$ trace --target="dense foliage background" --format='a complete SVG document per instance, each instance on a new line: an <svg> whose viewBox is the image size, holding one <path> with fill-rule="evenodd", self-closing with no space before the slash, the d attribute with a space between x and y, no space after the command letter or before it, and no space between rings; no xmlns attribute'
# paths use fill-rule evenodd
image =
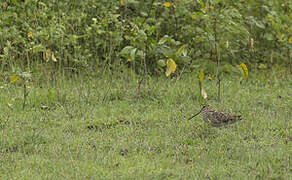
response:
<svg viewBox="0 0 292 180"><path fill-rule="evenodd" d="M265 0L261 1L253 0L175 0L171 1L151 0L111 0L65 0L61 1L55 0L46 1L42 0L8 0L0 3L0 62L2 71L16 67L26 71L31 71L34 65L43 65L61 69L68 69L75 70L118 67L124 64L138 72L157 73L162 73L166 59L172 58L178 66L178 70L185 69L191 70L199 68L203 71L212 71L216 61L220 60L224 72L232 69L233 65L243 62L250 67L262 69L282 66L291 67L292 31L292 1L282 0L275 1Z"/></svg>
<svg viewBox="0 0 292 180"><path fill-rule="evenodd" d="M0 179L292 179L292 91L292 62L291 58L292 40L292 0L125 0L0 0ZM219 111L242 116L244 120L222 127L213 127L203 121L201 114L189 120L191 116L200 111L202 104L207 104Z"/></svg>

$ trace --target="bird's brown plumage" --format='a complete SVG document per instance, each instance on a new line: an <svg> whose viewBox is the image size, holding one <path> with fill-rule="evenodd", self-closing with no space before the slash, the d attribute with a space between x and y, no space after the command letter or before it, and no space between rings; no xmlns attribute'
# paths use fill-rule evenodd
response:
<svg viewBox="0 0 292 180"><path fill-rule="evenodd" d="M212 125L212 126L216 126L216 127L225 125L234 123L235 122L242 119L242 116L240 115L233 115L226 113L218 111L217 111L213 109L208 105L204 105L201 110L190 118L191 119L197 115L201 113L202 113L203 117L203 120L208 123Z"/></svg>

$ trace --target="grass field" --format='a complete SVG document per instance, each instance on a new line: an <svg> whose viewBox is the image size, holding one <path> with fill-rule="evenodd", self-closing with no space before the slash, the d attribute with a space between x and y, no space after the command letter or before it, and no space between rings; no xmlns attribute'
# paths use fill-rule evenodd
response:
<svg viewBox="0 0 292 180"><path fill-rule="evenodd" d="M208 99L204 101L219 109L230 113L243 115L243 120L230 126L218 128L211 127L198 116L191 120L187 120L191 115L199 110L201 101L198 97L198 80L194 74L185 74L178 80L162 77L150 77L142 81L140 93L138 89L138 80L136 76L124 72L119 74L101 74L94 76L77 75L72 77L56 76L50 80L50 76L33 75L33 81L29 83L29 92L24 110L22 109L23 103L23 86L19 83L10 84L6 81L0 82L1 111L0 116L0 179L269 179L292 179L292 81L291 76L285 79L269 72L267 77L259 74L251 76L248 82L237 77L226 75L221 82L222 88L222 101L220 105L216 102L217 88L215 81L204 80L203 85L208 95Z"/></svg>

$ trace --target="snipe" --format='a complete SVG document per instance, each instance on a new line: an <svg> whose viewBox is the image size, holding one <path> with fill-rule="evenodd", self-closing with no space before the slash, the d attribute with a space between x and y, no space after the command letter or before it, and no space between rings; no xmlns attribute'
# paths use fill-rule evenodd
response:
<svg viewBox="0 0 292 180"><path fill-rule="evenodd" d="M203 105L202 109L197 113L191 117L190 116L189 120L198 115L201 113L203 114L203 120L211 125L216 127L225 125L234 123L235 122L242 119L242 116L240 115L233 115L226 113L214 110L208 105Z"/></svg>

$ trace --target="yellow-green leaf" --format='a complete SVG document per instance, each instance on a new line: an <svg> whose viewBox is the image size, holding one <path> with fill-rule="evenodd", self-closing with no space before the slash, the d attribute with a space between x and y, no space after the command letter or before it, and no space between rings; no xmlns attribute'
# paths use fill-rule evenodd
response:
<svg viewBox="0 0 292 180"><path fill-rule="evenodd" d="M208 97L206 92L203 87L202 89L201 87L201 92L200 92L202 97L205 99Z"/></svg>
<svg viewBox="0 0 292 180"><path fill-rule="evenodd" d="M57 60L55 56L54 57L54 53L52 53L52 61L57 62Z"/></svg>
<svg viewBox="0 0 292 180"><path fill-rule="evenodd" d="M43 60L46 60L47 56L46 52L44 52L46 51L42 52Z"/></svg>
<svg viewBox="0 0 292 180"><path fill-rule="evenodd" d="M47 51L42 52L43 56L43 60L44 60L48 61L49 59L48 58L50 57L51 51L49 47L48 49L45 50Z"/></svg>
<svg viewBox="0 0 292 180"><path fill-rule="evenodd" d="M206 3L206 8L209 9L214 9L214 6L207 4Z"/></svg>
<svg viewBox="0 0 292 180"><path fill-rule="evenodd" d="M208 80L210 80L210 81L214 79L215 78L215 74L208 74Z"/></svg>
<svg viewBox="0 0 292 180"><path fill-rule="evenodd" d="M248 80L248 69L246 65L244 63L240 63L240 66L244 72L246 80Z"/></svg>
<svg viewBox="0 0 292 180"><path fill-rule="evenodd" d="M166 73L165 71L166 76L169 76L170 74L175 72L176 68L176 64L174 60L170 58L169 58L166 63L167 67L166 68Z"/></svg>
<svg viewBox="0 0 292 180"><path fill-rule="evenodd" d="M204 78L204 72L200 72L198 78L199 76L199 81L202 82Z"/></svg>
<svg viewBox="0 0 292 180"><path fill-rule="evenodd" d="M7 106L10 108L14 107L13 106L13 104L9 103L7 103Z"/></svg>
<svg viewBox="0 0 292 180"><path fill-rule="evenodd" d="M125 1L124 0L120 0L120 5L123 6L125 5Z"/></svg>
<svg viewBox="0 0 292 180"><path fill-rule="evenodd" d="M171 2L166 2L162 4L166 7L168 7L172 6L172 3Z"/></svg>
<svg viewBox="0 0 292 180"><path fill-rule="evenodd" d="M34 32L30 31L27 36L29 39L32 35L33 33Z"/></svg>
<svg viewBox="0 0 292 180"><path fill-rule="evenodd" d="M229 47L229 41L227 39L226 44L226 49L230 48Z"/></svg>
<svg viewBox="0 0 292 180"><path fill-rule="evenodd" d="M261 63L262 64L259 64L258 68L261 69L267 69L269 67L265 64Z"/></svg>
<svg viewBox="0 0 292 180"><path fill-rule="evenodd" d="M107 21L107 17L106 19L105 17L101 19L102 24L103 23L106 23Z"/></svg>
<svg viewBox="0 0 292 180"><path fill-rule="evenodd" d="M177 52L180 56L182 54L184 49L186 48L187 44L185 44L181 46L177 51Z"/></svg>
<svg viewBox="0 0 292 180"><path fill-rule="evenodd" d="M291 36L288 41L288 43L292 44L292 36Z"/></svg>
<svg viewBox="0 0 292 180"><path fill-rule="evenodd" d="M195 21L196 19L196 15L192 15L192 17Z"/></svg>
<svg viewBox="0 0 292 180"><path fill-rule="evenodd" d="M16 74L12 75L10 77L10 83L13 83L17 81L18 79L18 75Z"/></svg>

